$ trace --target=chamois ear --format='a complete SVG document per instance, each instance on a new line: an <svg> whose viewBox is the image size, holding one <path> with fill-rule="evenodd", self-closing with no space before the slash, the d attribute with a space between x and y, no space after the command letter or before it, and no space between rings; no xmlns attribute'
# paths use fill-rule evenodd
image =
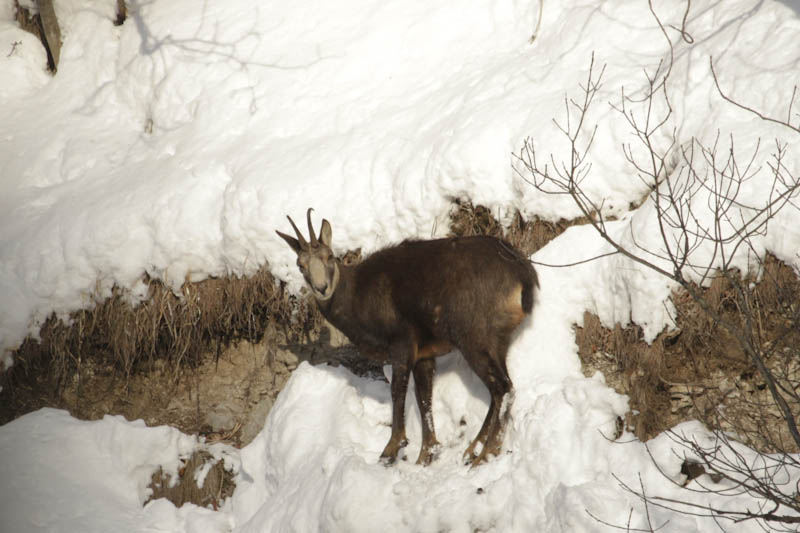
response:
<svg viewBox="0 0 800 533"><path fill-rule="evenodd" d="M327 247L329 248L331 247L332 233L331 226L329 222L324 218L322 224L320 231L319 238L318 240Z"/></svg>
<svg viewBox="0 0 800 533"><path fill-rule="evenodd" d="M300 242L295 238L276 230L276 233L289 244L290 247L294 250L296 254L299 254L302 249Z"/></svg>

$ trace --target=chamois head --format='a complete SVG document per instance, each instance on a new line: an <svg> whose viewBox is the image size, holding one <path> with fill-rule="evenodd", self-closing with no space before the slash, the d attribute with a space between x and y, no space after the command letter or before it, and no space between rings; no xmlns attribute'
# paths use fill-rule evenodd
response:
<svg viewBox="0 0 800 533"><path fill-rule="evenodd" d="M310 287L316 299L322 301L330 299L333 295L339 280L339 267L331 249L331 238L332 234L330 223L324 218L318 238L315 234L311 220L311 207L307 213L307 219L310 241L305 239L289 215L287 217L297 235L297 239L279 231L275 232L287 242L297 255L297 264L306 281Z"/></svg>

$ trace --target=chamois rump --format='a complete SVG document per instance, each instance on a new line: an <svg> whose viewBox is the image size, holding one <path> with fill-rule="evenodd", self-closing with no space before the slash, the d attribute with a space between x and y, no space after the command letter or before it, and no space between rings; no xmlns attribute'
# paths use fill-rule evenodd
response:
<svg viewBox="0 0 800 533"><path fill-rule="evenodd" d="M436 357L458 349L489 390L491 397L489 409L479 433L464 453L464 459L475 465L500 452L513 389L506 365L506 358L513 332L532 310L538 279L532 264L504 240L488 236L456 237L433 240L409 240L374 253L357 265L344 265L334 255L331 248L332 231L329 221L323 220L319 236L314 235L310 208L307 213L309 241L305 239L291 218L287 216L297 237L277 232L297 254L297 264L326 319L346 335L362 355L392 365L391 394L393 409L391 437L380 457L385 463L393 463L406 443L404 410L409 374L413 373L417 400L422 422L422 444L417 463L429 465L437 449L431 406Z"/></svg>

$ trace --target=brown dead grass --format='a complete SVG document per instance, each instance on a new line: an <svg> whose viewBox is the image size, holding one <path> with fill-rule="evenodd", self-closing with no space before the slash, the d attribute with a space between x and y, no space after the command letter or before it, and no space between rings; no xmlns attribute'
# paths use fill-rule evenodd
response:
<svg viewBox="0 0 800 533"><path fill-rule="evenodd" d="M230 276L184 283L177 295L159 280L145 276L147 298L133 306L126 291L115 287L110 298L98 301L94 307L72 313L67 324L51 315L40 331L41 341L28 338L14 355L16 365L0 375L0 424L43 406L66 407L78 418L98 418L107 412L145 420L149 425L168 424L239 445L248 443L298 360L343 364L360 374L381 378L381 366L370 366L340 340L333 341L313 303L291 295L263 268L249 278ZM645 343L639 326L604 328L596 317L587 313L575 336L586 375L602 370L611 387L630 396L632 410L625 422L643 441L682 421L697 418L714 428L735 429L745 442L765 450L779 449L787 440L762 381L731 336L682 291L672 295L678 314L676 331L661 334L651 345ZM768 356L768 363L784 385L800 391L800 282L793 271L773 258L767 258L762 281L749 293L755 312L755 330ZM452 235L495 235L506 239L528 256L565 230L586 220L524 220L518 213L509 228L502 227L483 206L457 201L451 213ZM187 460L174 482L160 470L152 477L153 498L166 497L178 507L187 501L216 509L233 490L231 475L215 463L201 489L194 481L194 471L209 460L208 454L199 454ZM731 283L720 278L701 293L728 320L741 322L741 304ZM222 408L236 414L220 429L205 427L208 414ZM342 258L350 264L360 261L358 249ZM242 438L242 423L251 425L248 438ZM236 397L237 403L225 403L219 396ZM239 371L251 374L253 379L244 379ZM253 410L252 418L239 411Z"/></svg>
<svg viewBox="0 0 800 533"><path fill-rule="evenodd" d="M646 440L682 421L696 418L713 428L735 431L739 440L765 451L793 451L783 422L760 375L738 341L720 324L715 322L686 291L677 291L671 298L677 310L677 330L660 334L650 346L643 341L641 328L635 325L623 328L618 324L612 329L604 328L596 316L585 313L583 327L576 327L576 339L585 374L590 375L599 369L612 387L630 397L633 411L627 422L641 440ZM773 257L767 256L761 281L718 278L706 289L695 289L721 317L744 332L750 331L763 351L768 366L779 381L791 390L800 386L800 326L798 322L800 295L800 281L793 270ZM795 412L800 412L800 405L793 405ZM747 309L753 310L749 323Z"/></svg>
<svg viewBox="0 0 800 533"><path fill-rule="evenodd" d="M85 367L108 368L121 375L126 387L131 374L168 369L177 381L184 368L196 368L210 353L217 357L228 347L243 340L255 345L259 342L269 324L280 324L287 338L296 342L321 328L322 319L315 307L301 298L289 295L282 284L276 282L265 267L250 277L231 276L184 283L178 295L161 281L147 276L143 280L148 288L148 296L139 305L132 305L127 291L114 287L111 297L97 303L94 307L71 313L68 324L52 315L40 330L40 341L29 337L14 354L15 364L0 376L0 424L41 406L59 404L55 401L70 380L83 375Z"/></svg>
<svg viewBox="0 0 800 533"><path fill-rule="evenodd" d="M189 457L183 460L175 480L169 473L165 473L161 467L153 474L149 487L152 491L151 496L145 503L158 498L165 498L173 503L176 507L180 507L186 503L192 503L199 506L218 510L227 498L231 496L235 488L232 473L225 469L223 462L216 460L207 451L197 450ZM197 481L197 475L205 468L209 468L202 480L202 486Z"/></svg>
<svg viewBox="0 0 800 533"><path fill-rule="evenodd" d="M576 219L570 220L562 219L556 222L550 222L539 219L525 220L518 211L510 226L505 228L493 217L489 209L480 205L476 206L467 201L455 200L453 209L451 213L451 234L456 236L489 235L504 238L528 257L571 226L585 223L584 219Z"/></svg>

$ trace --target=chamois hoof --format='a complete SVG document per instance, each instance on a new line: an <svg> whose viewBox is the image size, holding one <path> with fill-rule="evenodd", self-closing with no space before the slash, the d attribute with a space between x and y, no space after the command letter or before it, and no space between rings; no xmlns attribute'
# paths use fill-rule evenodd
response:
<svg viewBox="0 0 800 533"><path fill-rule="evenodd" d="M469 466L471 467L476 465L476 462L480 456L474 454L468 451L463 454L462 459L462 464L465 466Z"/></svg>
<svg viewBox="0 0 800 533"><path fill-rule="evenodd" d="M470 465L474 466L478 458L482 456L485 449L485 441L478 436L469 446L465 451L462 456L463 463L465 466Z"/></svg>
<svg viewBox="0 0 800 533"><path fill-rule="evenodd" d="M397 460L397 458L395 457L385 456L381 455L379 459L380 464L381 464L385 467L389 467L395 464Z"/></svg>
<svg viewBox="0 0 800 533"><path fill-rule="evenodd" d="M379 459L380 464L386 467L394 466L398 461L398 460L403 461L407 461L407 457L404 452L395 456L386 456L382 455Z"/></svg>
<svg viewBox="0 0 800 533"><path fill-rule="evenodd" d="M471 452L471 450L467 450L463 457L464 461L464 465L473 468L488 461L490 457L499 456L501 450L495 449L490 449L486 445L476 454Z"/></svg>
<svg viewBox="0 0 800 533"><path fill-rule="evenodd" d="M408 443L407 439L404 438L396 442L390 440L390 441L385 448L380 457L380 462L386 466L390 466L396 463L398 456L402 450L406 447ZM401 459L405 459L404 455Z"/></svg>
<svg viewBox="0 0 800 533"><path fill-rule="evenodd" d="M474 468L488 461L488 455L482 453L473 459L470 464L470 468Z"/></svg>
<svg viewBox="0 0 800 533"><path fill-rule="evenodd" d="M441 447L438 441L436 444L427 449L423 448L420 451L416 464L424 466L430 465L432 461L438 457Z"/></svg>

